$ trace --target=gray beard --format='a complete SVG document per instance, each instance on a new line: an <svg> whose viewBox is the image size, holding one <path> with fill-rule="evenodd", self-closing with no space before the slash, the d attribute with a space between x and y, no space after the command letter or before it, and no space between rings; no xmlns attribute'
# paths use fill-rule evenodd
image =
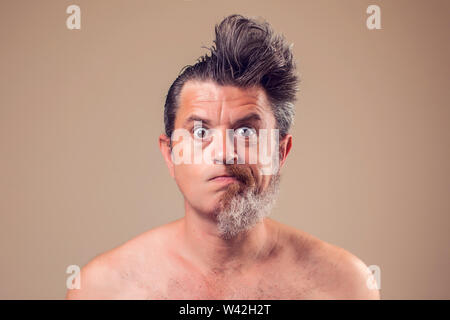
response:
<svg viewBox="0 0 450 320"><path fill-rule="evenodd" d="M268 186L262 193L256 193L257 191L256 187L247 188L243 193L239 193L234 196L225 207L218 209L216 213L216 219L219 235L222 239L230 239L235 237L239 234L248 230L268 216L269 216L276 202L280 187L279 186L281 178L280 174L278 171L276 174L272 175Z"/></svg>

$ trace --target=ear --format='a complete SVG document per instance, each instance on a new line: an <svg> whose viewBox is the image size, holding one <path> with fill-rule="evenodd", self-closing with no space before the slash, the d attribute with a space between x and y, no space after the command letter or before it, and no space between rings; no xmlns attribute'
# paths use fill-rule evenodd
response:
<svg viewBox="0 0 450 320"><path fill-rule="evenodd" d="M279 148L280 155L279 158L280 164L280 168L283 166L290 151L292 146L292 135L288 134L286 134L286 135L281 141L280 139Z"/></svg>
<svg viewBox="0 0 450 320"><path fill-rule="evenodd" d="M159 147L167 166L169 170L170 175L174 178L174 165L173 163L171 154L172 152L170 148L170 138L168 138L165 134L161 134L159 137Z"/></svg>

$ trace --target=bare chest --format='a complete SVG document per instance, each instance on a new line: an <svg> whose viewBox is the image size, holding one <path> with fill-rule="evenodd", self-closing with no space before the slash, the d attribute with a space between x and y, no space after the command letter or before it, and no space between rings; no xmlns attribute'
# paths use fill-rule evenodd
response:
<svg viewBox="0 0 450 320"><path fill-rule="evenodd" d="M243 275L234 278L232 277L225 278L220 276L206 280L204 278L190 274L181 273L177 274L168 274L163 272L155 279L148 279L140 284L142 298L149 299L161 299L224 300L267 300L290 299L313 299L317 294L317 290L307 273L294 272L291 268L285 268L261 269L261 271Z"/></svg>

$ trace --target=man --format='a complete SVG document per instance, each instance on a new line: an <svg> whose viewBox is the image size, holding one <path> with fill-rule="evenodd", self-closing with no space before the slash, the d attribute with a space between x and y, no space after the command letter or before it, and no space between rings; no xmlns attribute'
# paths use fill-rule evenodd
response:
<svg viewBox="0 0 450 320"><path fill-rule="evenodd" d="M292 137L288 132L293 120L298 80L290 46L285 43L284 37L274 34L269 24L237 15L231 15L216 26L216 39L210 53L199 59L195 65L184 68L169 90L166 100L164 118L166 132L159 137L159 146L170 173L184 196L185 216L180 219L148 231L116 248L98 256L81 270L81 289L68 290L67 299L379 299L379 291L370 287L371 272L361 260L343 249L322 241L307 233L279 223L267 217L272 209L279 190L280 172L292 146ZM269 151L269 161L262 161L264 154L261 150ZM263 139L264 130L276 133ZM255 154L258 161L250 161Z"/></svg>

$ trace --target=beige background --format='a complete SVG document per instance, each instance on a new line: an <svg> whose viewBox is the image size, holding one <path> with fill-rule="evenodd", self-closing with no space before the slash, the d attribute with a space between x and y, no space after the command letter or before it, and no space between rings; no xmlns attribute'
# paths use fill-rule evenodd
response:
<svg viewBox="0 0 450 320"><path fill-rule="evenodd" d="M450 1L261 1L178 0L164 1L31 1L1 0L0 5L0 281L0 299L63 299L66 291L66 266L73 264L82 266L95 256L120 244L146 230L179 218L184 214L181 195L168 173L157 145L157 137L163 130L163 102L169 86L184 65L193 63L212 42L214 24L230 13L264 17L294 45L295 54L303 80L293 129L294 145L283 173L280 198L272 217L349 250L368 264L381 267L381 294L384 299L450 299L450 255L449 244L450 182L449 29ZM381 8L382 30L369 31L365 25L368 4L378 4ZM66 7L76 2L82 11L81 31L66 29Z"/></svg>

